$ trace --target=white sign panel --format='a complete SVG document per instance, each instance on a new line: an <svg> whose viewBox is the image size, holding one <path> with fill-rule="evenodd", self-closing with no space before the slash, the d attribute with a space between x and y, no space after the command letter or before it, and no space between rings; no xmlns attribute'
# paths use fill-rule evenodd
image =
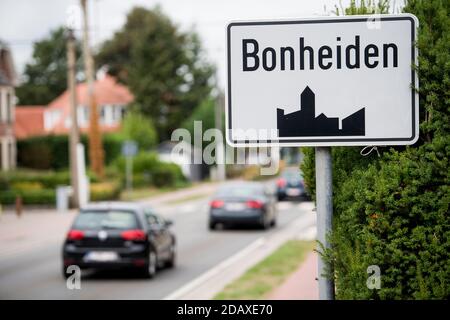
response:
<svg viewBox="0 0 450 320"><path fill-rule="evenodd" d="M311 146L402 145L414 144L418 137L418 96L414 88L418 88L418 81L413 66L417 64L417 52L415 44L418 22L415 16L407 14L395 15L355 16L296 20L231 22L227 28L227 54L228 70L227 93L227 142L235 146L261 146L266 145Z"/></svg>

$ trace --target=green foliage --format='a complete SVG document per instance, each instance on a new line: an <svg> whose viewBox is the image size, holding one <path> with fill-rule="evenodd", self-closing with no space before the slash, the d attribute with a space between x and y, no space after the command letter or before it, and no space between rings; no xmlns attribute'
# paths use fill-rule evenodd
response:
<svg viewBox="0 0 450 320"><path fill-rule="evenodd" d="M100 201L113 200L118 199L121 191L121 184L116 181L110 181L112 182L108 182L92 183L90 185L90 201Z"/></svg>
<svg viewBox="0 0 450 320"><path fill-rule="evenodd" d="M19 167L43 170L47 170L51 169L56 170L67 169L69 165L69 151L68 136L64 135L50 135L44 136L32 137L17 141L17 148L18 152L17 157ZM121 154L121 148L124 138L117 134L107 134L103 136L103 147L105 151L105 161L108 165ZM80 140L85 146L85 157L87 165L89 164L89 158L87 153L88 149L88 141L87 136L82 135Z"/></svg>
<svg viewBox="0 0 450 320"><path fill-rule="evenodd" d="M191 133L191 137L194 138L194 121L202 121L202 126L203 132L211 128L215 128L215 106L216 100L210 97L201 102L201 104L197 107L196 107L194 111L183 123L180 127L186 128Z"/></svg>
<svg viewBox="0 0 450 320"><path fill-rule="evenodd" d="M158 187L171 186L175 186L185 181L184 177L180 168L177 164L161 162L155 169L152 173L152 181L154 186Z"/></svg>
<svg viewBox="0 0 450 320"><path fill-rule="evenodd" d="M343 8L341 2L339 8L336 4L334 13L337 15L345 14L343 15L360 15L369 14L384 13L388 13L389 9L389 0L351 0L348 7Z"/></svg>
<svg viewBox="0 0 450 320"><path fill-rule="evenodd" d="M122 130L125 137L130 140L137 142L139 148L143 150L147 150L155 146L158 140L156 130L153 123L150 118L136 111L132 111L127 113L123 122Z"/></svg>
<svg viewBox="0 0 450 320"><path fill-rule="evenodd" d="M450 137L449 122L450 28L450 2L441 0L428 1L418 0L409 0L403 11L415 14L420 22L418 39L419 57L418 71L420 86L420 139L413 147L399 147L381 151L380 158L374 153L367 157L359 156L359 148L333 148L333 182L334 224L331 239L332 249L323 252L329 268L334 268L338 299L448 299L450 294L450 224L448 216L450 199L449 174ZM378 265L381 270L381 290L369 290L365 284L368 276L366 272L368 265ZM308 147L305 151L305 161L302 167L307 184L314 187L314 150Z"/></svg>
<svg viewBox="0 0 450 320"><path fill-rule="evenodd" d="M33 48L32 61L25 66L24 74L25 82L16 89L16 95L19 100L19 104L24 105L45 105L61 94L67 87L67 69L66 46L66 31L62 26L50 32L52 33L46 38L33 44ZM80 57L81 53L81 46L79 42L76 42L76 46L77 56Z"/></svg>
<svg viewBox="0 0 450 320"><path fill-rule="evenodd" d="M68 172L21 172L5 173L0 176L0 204L5 205L11 205L15 203L17 197L21 197L24 205L51 205L55 204L56 198L56 190L57 186L70 185L70 177ZM90 177L90 201L97 201L113 200L119 197L121 190L121 184L116 181L104 182L96 182L95 178Z"/></svg>
<svg viewBox="0 0 450 320"><path fill-rule="evenodd" d="M152 152L140 152L137 156L133 157L133 184L135 187L152 186L160 187L169 186L174 186L185 181L185 179L179 166L175 164L160 161L157 154ZM125 181L125 172L126 160L122 157L116 161L117 170L122 176L122 180Z"/></svg>
<svg viewBox="0 0 450 320"><path fill-rule="evenodd" d="M70 176L69 172L65 171L58 172L46 171L27 171L22 170L16 171L4 172L0 174L0 190L7 190L9 189L22 190L24 191L32 189L54 189L60 185L70 185Z"/></svg>
<svg viewBox="0 0 450 320"><path fill-rule="evenodd" d="M156 129L161 140L170 138L171 132L179 126L205 98L209 96L212 88L211 82L214 72L214 68L204 60L200 42L197 35L193 32L184 33L158 8L151 10L140 7L136 7L128 14L126 22L122 29L115 33L114 37L103 44L96 58L98 66L107 65L110 73L129 86L135 97L135 105L138 110L155 120Z"/></svg>
<svg viewBox="0 0 450 320"><path fill-rule="evenodd" d="M40 190L5 190L0 192L0 205L11 205L15 203L17 197L22 198L22 203L26 205L43 205L54 204L56 200L56 191L52 189L44 189Z"/></svg>
<svg viewBox="0 0 450 320"><path fill-rule="evenodd" d="M450 293L449 281L450 277L450 224L448 218L450 195L450 188L448 184L448 158L450 149L442 138L432 144L423 145L418 148L409 148L403 152L392 151L385 154L381 160L373 162L365 168L355 169L346 181L341 181L340 187L334 195L335 212L337 213L332 241L335 245L334 256L338 294L340 298L363 298L400 299L447 298ZM366 268L370 265L378 265L382 271L382 285L381 290L372 293L360 280L367 277Z"/></svg>

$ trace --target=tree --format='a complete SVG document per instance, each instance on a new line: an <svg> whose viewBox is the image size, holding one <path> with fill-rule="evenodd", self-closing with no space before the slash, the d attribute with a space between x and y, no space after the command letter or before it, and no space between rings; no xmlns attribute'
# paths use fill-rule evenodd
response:
<svg viewBox="0 0 450 320"><path fill-rule="evenodd" d="M214 98L209 97L203 101L193 112L190 117L183 122L181 127L186 128L191 133L191 137L194 137L194 121L202 121L202 130L205 131L211 128L215 128L215 106L216 102Z"/></svg>
<svg viewBox="0 0 450 320"><path fill-rule="evenodd" d="M366 0L368 1L362 0L358 1L354 0L351 0L348 6L344 8L341 2L339 8L336 4L334 13L337 15L345 14L346 15L358 15L382 13L389 13L389 0Z"/></svg>
<svg viewBox="0 0 450 320"><path fill-rule="evenodd" d="M34 43L33 48L32 61L26 64L24 75L24 83L17 88L16 93L19 100L19 104L26 105L46 105L63 92L67 87L67 69L66 46L66 31L62 26L50 32L47 38ZM76 43L76 52L78 58L81 54L81 46L78 40Z"/></svg>
<svg viewBox="0 0 450 320"><path fill-rule="evenodd" d="M103 44L96 58L99 66L104 65L108 66L108 72L129 86L135 97L135 107L145 115L153 119L160 139L165 139L169 138L173 130L178 128L181 124L204 99L210 95L214 72L214 68L204 60L200 43L198 36L193 32L181 32L175 24L158 8L152 10L136 7L128 14L126 22L122 29L115 34L113 38Z"/></svg>
<svg viewBox="0 0 450 320"><path fill-rule="evenodd" d="M379 148L381 156L374 154L367 157L360 156L357 148L333 148L333 200L334 218L331 248L322 253L329 267L334 267L337 299L448 299L450 295L450 225L448 217L450 198L449 180L450 132L449 106L450 66L450 2L442 0L408 0L403 11L415 14L419 20L418 46L419 52L419 65L417 69L420 86L419 92L420 106L420 137L418 142L412 147ZM367 269L371 265L378 265L381 271L381 290L371 290L366 287ZM314 186L314 151L307 148L303 169L307 186Z"/></svg>
<svg viewBox="0 0 450 320"><path fill-rule="evenodd" d="M123 122L122 130L126 138L132 140L136 141L140 149L149 149L155 146L157 142L157 134L153 123L150 119L135 111L132 111L127 113Z"/></svg>

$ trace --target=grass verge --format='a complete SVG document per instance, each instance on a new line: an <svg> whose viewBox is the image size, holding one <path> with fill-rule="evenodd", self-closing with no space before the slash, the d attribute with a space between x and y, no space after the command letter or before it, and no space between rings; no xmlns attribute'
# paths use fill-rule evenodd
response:
<svg viewBox="0 0 450 320"><path fill-rule="evenodd" d="M197 193L199 194L194 194L179 198L174 200L170 200L165 202L167 204L173 205L180 204L184 202L196 200L207 197L210 195L207 193Z"/></svg>
<svg viewBox="0 0 450 320"><path fill-rule="evenodd" d="M315 248L315 241L310 241L290 240L284 244L269 256L262 261L251 268L243 275L239 278L225 287L223 291L217 294L213 299L220 300L236 299L241 300L246 299L251 300L258 299L262 299L275 288L282 284L285 279L297 269L309 253Z"/></svg>
<svg viewBox="0 0 450 320"><path fill-rule="evenodd" d="M141 188L133 189L130 191L126 190L122 191L122 192L120 196L120 200L125 201L131 201L136 200L153 197L167 192L176 190L177 188L173 187L161 188L149 187L145 187L147 188Z"/></svg>

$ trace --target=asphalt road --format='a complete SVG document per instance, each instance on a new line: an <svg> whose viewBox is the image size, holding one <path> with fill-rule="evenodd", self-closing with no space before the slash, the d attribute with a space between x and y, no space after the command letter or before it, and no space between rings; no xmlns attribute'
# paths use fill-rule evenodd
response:
<svg viewBox="0 0 450 320"><path fill-rule="evenodd" d="M132 274L96 272L87 273L83 275L80 290L69 290L61 274L60 243L51 243L42 248L0 261L0 299L160 299L165 297L193 279L197 277L257 239L270 233L281 232L290 222L299 217L309 213L300 211L295 203L279 203L279 214L277 227L267 231L255 229L226 230L208 231L207 226L207 208L208 198L175 205L162 214L174 221L173 230L177 236L178 244L178 253L177 266L173 269L161 270L154 279L145 279L137 278Z"/></svg>

